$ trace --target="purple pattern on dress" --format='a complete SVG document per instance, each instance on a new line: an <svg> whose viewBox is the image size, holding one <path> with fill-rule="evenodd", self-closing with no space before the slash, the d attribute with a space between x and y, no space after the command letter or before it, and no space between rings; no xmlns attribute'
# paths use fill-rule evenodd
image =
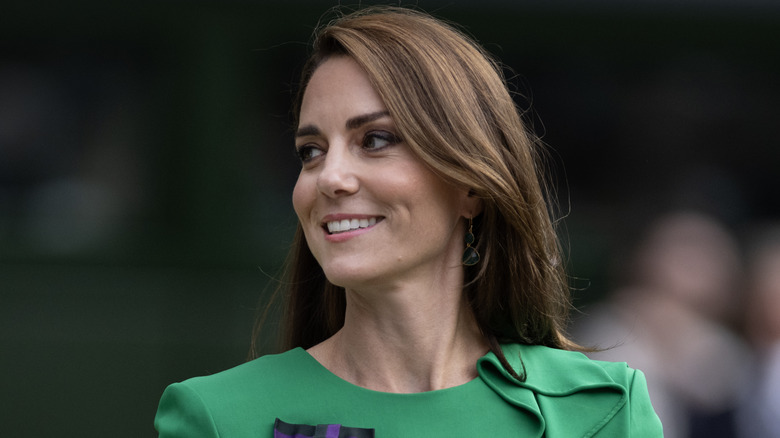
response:
<svg viewBox="0 0 780 438"><path fill-rule="evenodd" d="M327 429L325 437L328 438L339 438L339 434L341 426L337 424L331 424L327 426Z"/></svg>
<svg viewBox="0 0 780 438"><path fill-rule="evenodd" d="M329 425L325 438L339 438L340 426L338 425ZM274 430L274 438L312 438L311 436L303 435L302 434L288 435L278 431L279 430ZM350 438L355 438L353 437L347 437Z"/></svg>
<svg viewBox="0 0 780 438"><path fill-rule="evenodd" d="M292 435L288 435L278 431L279 430L274 430L274 438L312 438L307 436L299 434Z"/></svg>
<svg viewBox="0 0 780 438"><path fill-rule="evenodd" d="M374 429L367 429L348 427L344 427L339 424L320 424L315 426L303 424L289 424L277 418L274 425L274 438L374 438Z"/></svg>

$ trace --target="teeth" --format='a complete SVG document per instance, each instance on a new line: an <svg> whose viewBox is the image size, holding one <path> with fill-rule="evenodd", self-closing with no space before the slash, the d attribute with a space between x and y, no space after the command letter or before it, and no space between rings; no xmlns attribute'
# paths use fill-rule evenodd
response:
<svg viewBox="0 0 780 438"><path fill-rule="evenodd" d="M328 222L326 225L328 230L331 234L349 231L361 228L366 228L375 225L377 221L377 217L373 217L368 219L363 218L361 219L344 219L344 220Z"/></svg>

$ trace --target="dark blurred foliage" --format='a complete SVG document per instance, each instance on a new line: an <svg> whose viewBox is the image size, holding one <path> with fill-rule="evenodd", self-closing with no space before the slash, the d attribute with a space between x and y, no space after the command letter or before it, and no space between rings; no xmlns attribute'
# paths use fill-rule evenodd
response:
<svg viewBox="0 0 780 438"><path fill-rule="evenodd" d="M0 15L0 389L4 436L153 436L152 421L158 398L167 383L237 365L245 358L257 303L272 290L296 222L289 197L298 169L290 133L289 103L312 30L325 10L336 2L170 1L155 2L8 2ZM712 213L736 229L778 216L780 112L780 13L769 3L711 2L669 3L511 2L420 1L417 6L460 24L511 69L507 71L521 107L550 148L549 165L557 186L561 225L578 302L597 301L609 288L610 264L651 218L668 209L687 207Z"/></svg>

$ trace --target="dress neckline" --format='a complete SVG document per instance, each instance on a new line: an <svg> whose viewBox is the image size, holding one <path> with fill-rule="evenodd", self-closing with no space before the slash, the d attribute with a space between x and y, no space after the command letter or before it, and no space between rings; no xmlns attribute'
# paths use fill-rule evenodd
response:
<svg viewBox="0 0 780 438"><path fill-rule="evenodd" d="M389 397L404 397L411 398L418 397L447 396L454 395L461 391L470 391L473 387L484 384L479 374L473 379L461 384L451 387L427 391L411 393L399 393L374 390L352 383L340 377L328 369L323 365L302 347L297 347L290 351L300 356L311 370L322 376L326 383L338 386L342 388L350 388L355 391L379 395Z"/></svg>

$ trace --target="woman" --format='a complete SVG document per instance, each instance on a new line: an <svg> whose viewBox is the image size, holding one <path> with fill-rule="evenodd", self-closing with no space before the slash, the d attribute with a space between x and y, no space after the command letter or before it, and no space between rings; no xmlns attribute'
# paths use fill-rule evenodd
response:
<svg viewBox="0 0 780 438"><path fill-rule="evenodd" d="M545 436L661 436L661 427L650 403L643 375L620 364L589 362L563 334L569 302L558 244L538 176L537 145L524 128L498 67L477 45L449 26L425 14L398 8L371 8L340 18L318 31L313 54L305 67L296 106L296 148L303 165L292 196L299 225L289 269L284 353L265 356L225 372L171 385L163 395L155 423L162 437L189 436L360 437Z"/></svg>

